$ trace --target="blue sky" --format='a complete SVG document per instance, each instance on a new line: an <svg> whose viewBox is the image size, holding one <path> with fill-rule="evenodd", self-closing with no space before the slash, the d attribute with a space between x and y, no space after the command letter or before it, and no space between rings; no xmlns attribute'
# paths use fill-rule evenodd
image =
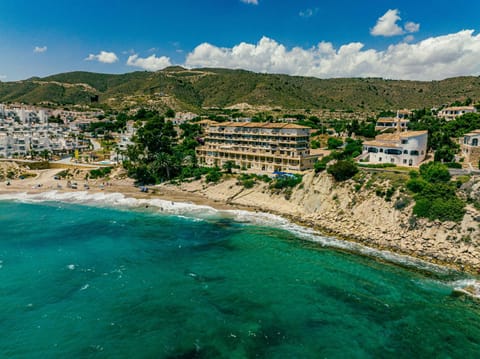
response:
<svg viewBox="0 0 480 359"><path fill-rule="evenodd" d="M0 81L9 81L70 71L80 70L109 73L121 73L140 70L155 71L169 65L180 65L188 67L213 67L244 68L253 71L322 77L375 77L431 80L461 75L480 75L479 1L465 0L450 1L444 0L367 0L182 0L170 1L138 0L134 1L118 0L0 0Z"/></svg>

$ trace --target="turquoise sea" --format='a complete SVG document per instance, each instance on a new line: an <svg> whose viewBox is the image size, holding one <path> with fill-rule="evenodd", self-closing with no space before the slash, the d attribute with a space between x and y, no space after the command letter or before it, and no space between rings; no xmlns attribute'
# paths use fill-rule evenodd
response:
<svg viewBox="0 0 480 359"><path fill-rule="evenodd" d="M106 198L71 199L78 203L42 201L3 199L0 203L0 358L478 358L480 354L480 303L472 299L452 296L453 285L468 277L433 268L428 272L409 269L377 259L330 248L307 240L297 230L274 218L238 213L222 213L211 210L159 202L148 204L122 199L123 207L111 208Z"/></svg>

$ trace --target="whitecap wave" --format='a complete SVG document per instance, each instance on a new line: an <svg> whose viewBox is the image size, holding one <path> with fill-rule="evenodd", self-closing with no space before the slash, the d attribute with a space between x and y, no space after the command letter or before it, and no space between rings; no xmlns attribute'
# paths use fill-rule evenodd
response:
<svg viewBox="0 0 480 359"><path fill-rule="evenodd" d="M480 281L476 279L471 278L467 279L460 279L446 284L453 288L453 293L459 295L466 295L476 299L480 299Z"/></svg>

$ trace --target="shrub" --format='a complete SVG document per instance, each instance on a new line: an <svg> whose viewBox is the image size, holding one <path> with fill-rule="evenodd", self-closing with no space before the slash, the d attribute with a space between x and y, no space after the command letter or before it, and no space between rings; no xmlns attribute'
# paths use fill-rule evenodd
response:
<svg viewBox="0 0 480 359"><path fill-rule="evenodd" d="M302 176L300 175L294 174L296 175L288 176L281 176L276 179L275 180L272 184L271 187L277 189L291 188L294 187L299 184L302 180Z"/></svg>
<svg viewBox="0 0 480 359"><path fill-rule="evenodd" d="M206 182L208 183L212 182L214 183L218 182L221 178L222 176L221 172L217 169L212 169L206 176Z"/></svg>
<svg viewBox="0 0 480 359"><path fill-rule="evenodd" d="M389 202L390 200L391 202L391 199L396 190L394 187L390 187L390 189L389 187L385 193L385 200Z"/></svg>
<svg viewBox="0 0 480 359"><path fill-rule="evenodd" d="M447 199L441 198L435 198L433 201L429 199L425 198L418 199L413 209L414 214L420 217L425 217L431 219L431 220L438 219L442 221L451 221L458 222L462 220L465 213L465 203L457 197L452 197Z"/></svg>
<svg viewBox="0 0 480 359"><path fill-rule="evenodd" d="M327 163L323 161L317 161L316 163L315 161L314 167L315 173L317 173L321 172L325 170L327 166Z"/></svg>
<svg viewBox="0 0 480 359"><path fill-rule="evenodd" d="M103 167L101 168L95 169L90 171L90 178L93 179L102 178L106 176L111 173L112 167Z"/></svg>
<svg viewBox="0 0 480 359"><path fill-rule="evenodd" d="M256 182L252 179L246 179L248 180L244 180L242 183L244 187L244 188L248 189L253 188L253 187L255 183Z"/></svg>
<svg viewBox="0 0 480 359"><path fill-rule="evenodd" d="M347 180L351 178L359 171L357 165L353 161L347 160L340 160L327 168L327 172L333 176L336 181L343 181Z"/></svg>
<svg viewBox="0 0 480 359"><path fill-rule="evenodd" d="M433 183L445 182L449 182L451 178L450 174L448 170L448 167L440 163L436 162L429 162L420 166L420 173L423 178L427 181Z"/></svg>
<svg viewBox="0 0 480 359"><path fill-rule="evenodd" d="M358 165L359 167L372 168L387 168L396 167L396 165L392 163L371 164L365 163L359 163Z"/></svg>
<svg viewBox="0 0 480 359"><path fill-rule="evenodd" d="M453 168L460 169L462 168L462 164L457 162L448 162L443 164L445 165L449 168Z"/></svg>
<svg viewBox="0 0 480 359"><path fill-rule="evenodd" d="M415 193L418 193L422 191L423 189L427 184L423 179L417 178L411 178L406 184L407 188L411 191Z"/></svg>

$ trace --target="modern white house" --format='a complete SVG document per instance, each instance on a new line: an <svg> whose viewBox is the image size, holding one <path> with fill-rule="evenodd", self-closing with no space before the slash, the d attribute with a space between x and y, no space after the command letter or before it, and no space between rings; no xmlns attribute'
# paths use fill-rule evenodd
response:
<svg viewBox="0 0 480 359"><path fill-rule="evenodd" d="M365 141L363 144L363 157L367 162L376 164L381 163L390 163L403 166L417 166L425 159L427 151L428 131L407 131L388 134L381 134L375 137L374 141Z"/></svg>

